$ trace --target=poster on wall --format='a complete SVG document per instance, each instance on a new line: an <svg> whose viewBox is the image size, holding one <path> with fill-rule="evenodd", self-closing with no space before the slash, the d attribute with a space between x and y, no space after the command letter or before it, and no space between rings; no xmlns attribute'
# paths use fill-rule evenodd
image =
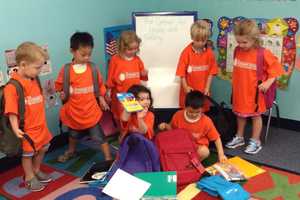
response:
<svg viewBox="0 0 300 200"><path fill-rule="evenodd" d="M288 82L291 75L295 67L296 57L296 38L295 36L298 30L299 26L297 19L293 18L283 18L267 19L257 18L255 19L261 32L261 42L262 46L269 49L279 60L281 62L284 73L277 81L278 88L285 89L288 87ZM233 55L234 49L237 45L234 37L232 32L234 24L240 20L245 18L243 17L230 18L228 17L221 17L218 21L218 26L219 32L217 40L217 46L219 54L218 61L221 69L219 75L222 79L227 80L231 80L231 78L233 67Z"/></svg>
<svg viewBox="0 0 300 200"><path fill-rule="evenodd" d="M15 55L16 49L8 49L10 50L5 50L5 56L7 67L7 76L9 80L11 75L12 72L16 72L18 69L17 62L16 64L16 59ZM48 59L44 64L42 67L40 74L40 76L47 75L51 73L52 71L51 62L49 57ZM49 56L48 45L44 45L42 46L41 46L48 54Z"/></svg>
<svg viewBox="0 0 300 200"><path fill-rule="evenodd" d="M58 105L58 97L55 90L55 86L54 81L53 79L48 79L50 80L45 80L43 86L43 91L46 102L46 108L49 109L50 109Z"/></svg>
<svg viewBox="0 0 300 200"><path fill-rule="evenodd" d="M122 31L133 30L133 29L132 25L118 25L120 26L115 26L107 27L103 29L104 35L104 49L105 49L104 53L105 59L105 63L106 71L108 70L110 59L113 55L117 54L118 51L117 46L117 41Z"/></svg>
<svg viewBox="0 0 300 200"><path fill-rule="evenodd" d="M3 73L4 72L0 71L0 86L4 85L5 83Z"/></svg>

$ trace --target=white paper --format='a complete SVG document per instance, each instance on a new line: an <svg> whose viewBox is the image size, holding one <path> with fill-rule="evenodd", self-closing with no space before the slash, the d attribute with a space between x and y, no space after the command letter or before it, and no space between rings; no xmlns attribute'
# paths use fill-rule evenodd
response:
<svg viewBox="0 0 300 200"><path fill-rule="evenodd" d="M118 169L110 180L104 188L102 192L114 198L121 200L139 200L145 193L149 188L151 184L138 178L137 178L130 174L120 169Z"/></svg>

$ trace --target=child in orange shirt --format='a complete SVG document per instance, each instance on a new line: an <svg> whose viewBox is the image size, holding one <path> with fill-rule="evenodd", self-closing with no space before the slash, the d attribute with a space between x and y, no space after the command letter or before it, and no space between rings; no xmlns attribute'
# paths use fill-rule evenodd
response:
<svg viewBox="0 0 300 200"><path fill-rule="evenodd" d="M145 137L151 140L153 138L154 134L153 130L154 120L154 114L150 111L152 107L153 100L152 97L151 92L149 89L142 85L134 85L129 88L128 92L133 94L137 100L144 109L142 111L134 113L129 113L124 109L121 115L121 129L122 127L121 136L121 140L127 133L132 132L137 132L145 135Z"/></svg>
<svg viewBox="0 0 300 200"><path fill-rule="evenodd" d="M107 95L108 99L111 100L111 109L115 118L115 119L119 120L122 112L123 108L119 101L117 100L116 93L125 92L134 84L141 84L141 80L148 81L148 76L147 78L148 73L145 69L142 60L136 54L138 53L141 40L138 37L135 32L131 31L125 31L121 33L120 38L118 42L118 49L119 53L115 55L111 58L108 72L107 85L109 89Z"/></svg>
<svg viewBox="0 0 300 200"><path fill-rule="evenodd" d="M210 141L214 141L217 149L219 160L221 163L227 159L224 153L221 140L219 134L210 118L203 113L203 106L205 98L203 94L199 91L193 90L186 95L185 104L185 109L177 111L172 118L170 124L166 123L162 123L158 126L160 130L166 130L177 129L179 128L188 130L192 135L198 147L197 151L199 156L202 161L209 156L210 152L208 147Z"/></svg>
<svg viewBox="0 0 300 200"><path fill-rule="evenodd" d="M184 107L185 99L186 94L192 90L196 90L200 91L206 95L210 95L210 89L213 76L217 74L218 70L216 60L212 49L207 46L207 42L211 34L210 27L209 23L204 20L197 20L191 27L191 36L192 42L185 48L181 54L178 64L176 74L178 76L181 78L181 84L179 102L180 107L183 108ZM205 101L204 112L209 110L209 103Z"/></svg>
<svg viewBox="0 0 300 200"><path fill-rule="evenodd" d="M17 137L23 139L22 146L23 152L22 159L22 165L25 175L24 177L25 181L25 187L32 191L42 191L45 187L44 183L49 183L52 179L48 174L41 172L40 167L45 153L48 149L50 145L50 140L52 139L52 135L48 129L46 122L46 118L44 104L44 100L40 86L37 78L40 71L48 56L42 48L31 42L25 42L18 47L16 51L16 61L19 68L17 72L12 74L11 78L17 81L22 85L25 99L24 129L20 130L19 123L18 98L15 86L9 84L4 88L5 108L5 114L9 116L9 120L12 128ZM22 136L26 133L31 138L34 144L35 150L33 148Z"/></svg>
<svg viewBox="0 0 300 200"><path fill-rule="evenodd" d="M257 25L254 21L247 19L243 20L234 27L234 33L238 46L235 52L234 64L232 80L232 97L233 111L237 117L237 132L233 140L227 143L225 147L234 148L245 144L243 135L247 117L251 117L253 126L252 131L252 136L247 147L246 147L245 152L249 154L257 154L262 148L260 138L262 127L262 121L261 114L266 112L266 107L263 93L267 91L271 85L283 72L280 64L275 56L268 50L264 48L264 64L263 69L265 73L265 79L262 83L258 84L257 76L256 72L257 68L256 64L257 62L257 55L260 44L259 38L260 32ZM260 92L258 98L258 108L256 111L256 105L255 98L257 87Z"/></svg>
<svg viewBox="0 0 300 200"><path fill-rule="evenodd" d="M104 98L106 90L100 73L98 69L98 82L100 94L101 96L97 100L94 94L92 69L90 61L92 50L94 45L93 38L89 33L83 32L77 32L71 36L70 46L73 57L72 63L70 65L70 97L63 105L60 111L60 118L63 124L67 126L69 130L69 146L67 151L62 155L58 157L58 162L65 162L71 158L76 156L76 148L77 140L81 138L85 135L84 132L88 132L92 139L96 140L100 143L100 147L104 155L105 160L112 160L109 145L106 140L102 129L99 123L103 113L101 109L108 110L109 108ZM62 100L64 101L65 95L63 92L64 66L61 70L55 83L56 90L61 93Z"/></svg>

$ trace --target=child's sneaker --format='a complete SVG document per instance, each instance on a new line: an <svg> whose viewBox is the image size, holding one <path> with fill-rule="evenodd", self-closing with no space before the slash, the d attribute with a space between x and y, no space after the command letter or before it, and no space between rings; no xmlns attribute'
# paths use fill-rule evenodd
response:
<svg viewBox="0 0 300 200"><path fill-rule="evenodd" d="M35 192L41 191L46 187L35 177L34 176L31 180L27 181L25 181L25 187L29 190Z"/></svg>
<svg viewBox="0 0 300 200"><path fill-rule="evenodd" d="M52 179L50 175L42 172L40 170L37 174L36 172L36 176L38 180L42 183L48 183L52 181Z"/></svg>
<svg viewBox="0 0 300 200"><path fill-rule="evenodd" d="M225 145L227 148L231 148L232 149L236 148L245 144L244 139L244 138L239 136L235 136L232 140Z"/></svg>
<svg viewBox="0 0 300 200"><path fill-rule="evenodd" d="M255 154L259 152L262 148L261 144L260 142L255 140L251 138L249 141L249 143L244 152L250 154Z"/></svg>

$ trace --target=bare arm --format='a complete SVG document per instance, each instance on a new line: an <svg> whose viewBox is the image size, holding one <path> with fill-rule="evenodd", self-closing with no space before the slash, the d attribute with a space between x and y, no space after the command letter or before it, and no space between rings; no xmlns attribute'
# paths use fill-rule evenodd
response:
<svg viewBox="0 0 300 200"><path fill-rule="evenodd" d="M182 77L181 80L181 84L185 92L188 93L193 90L192 89L189 85L188 87L188 85L185 77Z"/></svg>
<svg viewBox="0 0 300 200"><path fill-rule="evenodd" d="M23 138L24 133L23 131L19 129L18 119L17 115L13 114L9 114L9 120L11 125L14 132L18 138Z"/></svg>
<svg viewBox="0 0 300 200"><path fill-rule="evenodd" d="M213 75L209 75L207 81L204 92L204 94L209 96L210 94L210 90L211 84L213 77Z"/></svg>
<svg viewBox="0 0 300 200"><path fill-rule="evenodd" d="M223 146L222 148L222 143L220 138L218 138L215 142L215 143L217 150L220 163L221 162L223 162L227 160L227 158L224 153Z"/></svg>
<svg viewBox="0 0 300 200"><path fill-rule="evenodd" d="M158 129L162 131L167 130L171 130L172 128L170 124L164 122L160 124L159 124L158 128L160 128Z"/></svg>

